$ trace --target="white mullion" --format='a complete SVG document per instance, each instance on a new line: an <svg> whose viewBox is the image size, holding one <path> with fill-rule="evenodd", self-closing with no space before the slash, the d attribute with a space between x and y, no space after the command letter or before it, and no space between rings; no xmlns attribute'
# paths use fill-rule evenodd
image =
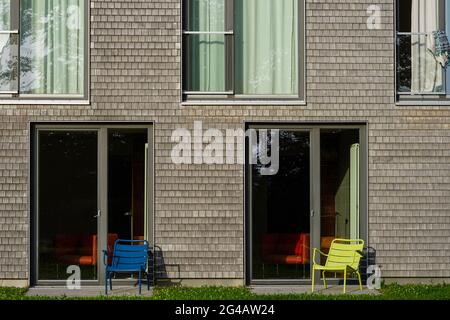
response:
<svg viewBox="0 0 450 320"><path fill-rule="evenodd" d="M233 35L234 33L234 31L189 31L185 30L184 29L183 34L188 35Z"/></svg>

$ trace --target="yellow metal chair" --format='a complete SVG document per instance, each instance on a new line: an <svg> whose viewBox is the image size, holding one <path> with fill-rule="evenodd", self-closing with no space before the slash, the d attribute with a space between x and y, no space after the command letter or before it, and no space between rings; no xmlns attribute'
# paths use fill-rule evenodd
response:
<svg viewBox="0 0 450 320"><path fill-rule="evenodd" d="M364 241L360 239L334 239L331 244L328 254L324 253L318 249L314 247L313 256L312 285L312 292L314 292L314 278L315 270L321 270L324 284L324 287L327 288L325 276L325 271L338 272L343 272L344 276L344 281L343 292L346 293L346 283L347 273L356 273L358 277L360 288L362 290L361 276L359 270L359 266L360 260L363 255L362 252L364 245ZM320 255L327 257L325 265L321 265L320 262L316 264L316 252L320 253Z"/></svg>

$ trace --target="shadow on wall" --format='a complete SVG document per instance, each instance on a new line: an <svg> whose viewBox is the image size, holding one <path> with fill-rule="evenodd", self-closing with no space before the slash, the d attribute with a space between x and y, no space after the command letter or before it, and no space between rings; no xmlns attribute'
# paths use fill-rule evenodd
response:
<svg viewBox="0 0 450 320"><path fill-rule="evenodd" d="M168 264L165 262L164 255L163 251L161 247L155 245L152 254L152 258L154 269L154 275L155 283L158 279L161 280L169 280L169 271L166 269L169 267L172 274L175 272L177 276L170 276L170 282L175 284L176 283L181 283L181 272L179 264Z"/></svg>
<svg viewBox="0 0 450 320"><path fill-rule="evenodd" d="M372 265L376 265L376 252L375 248L368 246L364 248L363 252L364 256L361 260L360 265L360 269L361 277L364 282L366 282L368 277L373 274L368 274L367 271L368 267Z"/></svg>
<svg viewBox="0 0 450 320"><path fill-rule="evenodd" d="M181 272L179 264L166 264L165 262L163 250L158 246L154 245L154 249L151 253L149 258L151 262L150 263L154 271L152 281L155 285L157 280L169 280L169 272L166 268L174 269L169 271L173 274L175 272L177 276L171 276L169 281L173 284L181 283ZM364 283L366 282L368 277L373 274L367 274L367 269L372 265L376 265L376 249L372 247L368 246L363 249L364 256L361 260L360 265L360 269L361 277Z"/></svg>

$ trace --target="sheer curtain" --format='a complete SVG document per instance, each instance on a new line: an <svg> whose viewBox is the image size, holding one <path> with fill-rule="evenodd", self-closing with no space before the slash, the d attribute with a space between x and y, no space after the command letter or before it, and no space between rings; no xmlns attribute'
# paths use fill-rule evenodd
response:
<svg viewBox="0 0 450 320"><path fill-rule="evenodd" d="M411 37L411 92L424 93L440 92L444 90L443 83L443 69L435 59L431 52L428 51L427 44L427 36L413 34ZM442 13L441 0L412 0L411 21L411 33L429 33L435 31L440 30L440 21Z"/></svg>
<svg viewBox="0 0 450 320"><path fill-rule="evenodd" d="M0 0L0 30L10 30L10 0Z"/></svg>
<svg viewBox="0 0 450 320"><path fill-rule="evenodd" d="M188 90L192 91L215 92L221 92L225 91L225 38L224 34L192 34L187 36L188 46ZM200 32L225 32L225 0L190 0L188 5L189 15L189 21L188 30Z"/></svg>
<svg viewBox="0 0 450 320"><path fill-rule="evenodd" d="M235 0L235 71L236 93L252 95L298 95L298 0Z"/></svg>
<svg viewBox="0 0 450 320"><path fill-rule="evenodd" d="M85 32L84 20L85 0L22 0L21 4L20 67L21 76L20 81L20 93L37 94L58 94L79 95L84 93L84 54Z"/></svg>
<svg viewBox="0 0 450 320"><path fill-rule="evenodd" d="M0 35L0 91L9 93L17 91L17 38L15 35L4 33ZM0 31L10 31L12 28L10 19L11 15L10 0L0 0Z"/></svg>

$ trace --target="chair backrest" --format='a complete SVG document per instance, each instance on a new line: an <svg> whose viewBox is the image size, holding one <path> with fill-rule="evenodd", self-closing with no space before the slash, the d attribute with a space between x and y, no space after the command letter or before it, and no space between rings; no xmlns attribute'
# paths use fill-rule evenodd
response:
<svg viewBox="0 0 450 320"><path fill-rule="evenodd" d="M347 266L354 270L358 270L363 248L364 246L364 241L361 239L334 239L331 244L325 266L330 267L338 267Z"/></svg>
<svg viewBox="0 0 450 320"><path fill-rule="evenodd" d="M117 270L126 270L128 271L135 270L137 271L146 269L148 258L148 254L149 246L147 240L125 240L119 239L115 241L114 250L112 260L112 266Z"/></svg>
<svg viewBox="0 0 450 320"><path fill-rule="evenodd" d="M305 257L306 253L309 258L309 234L299 233L290 233L288 234L264 234L262 241L262 256L264 257L272 254L285 255L296 255Z"/></svg>
<svg viewBox="0 0 450 320"><path fill-rule="evenodd" d="M302 246L301 247L301 255L303 258L303 262L304 264L310 261L310 234L308 233L303 233L301 237Z"/></svg>

